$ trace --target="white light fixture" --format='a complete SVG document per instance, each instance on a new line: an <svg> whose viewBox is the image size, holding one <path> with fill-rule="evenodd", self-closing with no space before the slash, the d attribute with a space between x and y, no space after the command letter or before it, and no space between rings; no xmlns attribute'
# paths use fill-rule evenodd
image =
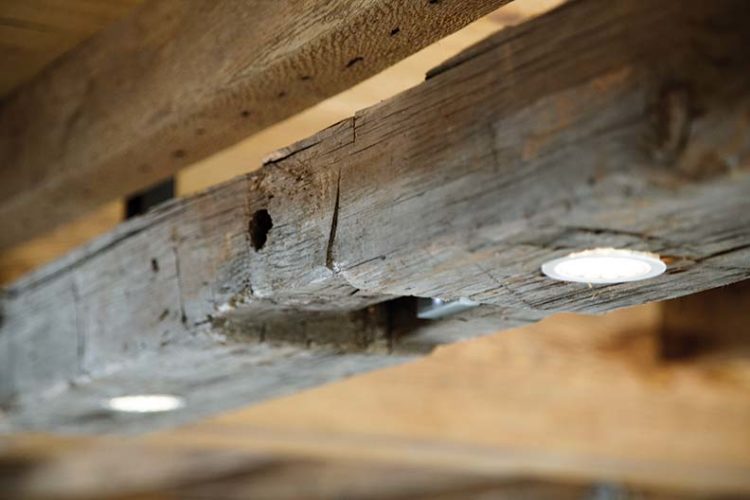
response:
<svg viewBox="0 0 750 500"><path fill-rule="evenodd" d="M130 395L111 398L105 404L106 408L114 411L132 413L147 413L166 412L176 410L183 407L185 403L184 399L177 396L166 394L141 394L139 395Z"/></svg>
<svg viewBox="0 0 750 500"><path fill-rule="evenodd" d="M563 281L596 284L611 284L643 280L655 277L661 274L666 270L666 266L656 254L623 249L607 248L597 248L573 253L561 258L555 259L544 263L541 268L543 273L550 278Z"/></svg>

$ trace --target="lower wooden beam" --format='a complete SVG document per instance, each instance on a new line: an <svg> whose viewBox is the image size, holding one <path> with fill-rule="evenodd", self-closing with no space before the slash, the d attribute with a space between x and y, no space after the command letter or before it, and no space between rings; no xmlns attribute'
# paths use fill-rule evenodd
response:
<svg viewBox="0 0 750 500"><path fill-rule="evenodd" d="M746 118L750 112L748 4L739 0L676 2L618 1L605 7L598 1L580 0L491 38L435 71L425 83L272 156L261 170L189 198L171 202L9 287L4 300L0 355L12 360L3 365L3 400L23 413L25 401L72 381L98 379L173 354L177 360L222 344L287 344L317 352L381 356L409 348L410 339L396 336L385 302L404 296L467 298L495 310L506 325L515 325L561 311L600 313L620 307L681 296L750 278L750 173L750 140ZM590 247L622 247L659 253L668 264L667 273L650 281L600 286L551 281L539 272L542 262ZM169 387L192 391L190 379ZM435 336L452 342L462 335Z"/></svg>
<svg viewBox="0 0 750 500"><path fill-rule="evenodd" d="M492 485L519 494L513 484L591 485L576 495L631 495L640 498L743 498L750 493L750 358L733 344L677 359L663 357L659 341L665 310L678 302L652 304L592 317L562 314L533 325L441 348L426 358L165 431L138 437L80 437L76 440L24 435L13 436L0 459L0 491L12 491L3 481L2 464L15 461L28 465L8 477L27 494L54 492L56 497L101 497L115 489L124 495L140 484L165 488L189 476L191 491L218 498L221 488L204 487L208 476L219 475L213 484L225 484L228 473L256 496L265 497L256 488L298 484L290 475L278 473L301 462L316 464L314 485L305 483L306 496L334 497L337 485L356 498L356 484L366 484L367 498L410 486L432 497L454 485ZM530 496L559 498L566 490L530 489ZM337 469L339 474L326 474L335 463L367 464L362 468ZM731 324L747 315L738 309L728 319ZM742 287L723 288L730 300ZM436 474L430 481L421 472ZM74 472L87 471L83 479Z"/></svg>
<svg viewBox="0 0 750 500"><path fill-rule="evenodd" d="M247 345L210 345L205 342L196 342L193 347L166 348L115 368L110 374L97 374L94 380L71 379L73 383L47 387L47 392L25 392L19 402L0 422L0 435L21 430L54 432L66 434L136 434L185 424L195 420L249 404L280 397L357 374L409 361L412 357L395 355L356 353L343 354L334 350L312 349L291 345L284 346L262 343ZM120 413L107 410L104 404L111 398L127 394L176 394L185 400L186 410L154 414ZM28 378L18 381L22 389L30 391L37 374L20 372Z"/></svg>
<svg viewBox="0 0 750 500"><path fill-rule="evenodd" d="M126 497L149 498L269 498L280 500L308 500L337 498L379 500L418 498L462 499L469 495L530 496L534 498L575 499L594 493L603 486L537 481L428 467L380 464L368 461L313 460L244 451L230 451L150 446L135 442L126 443L103 439L93 443L47 438L21 438L0 457L0 487L5 495L14 498L48 498L77 500L82 498L119 499ZM47 445L44 452L35 449L40 444ZM625 488L609 487L621 491Z"/></svg>
<svg viewBox="0 0 750 500"><path fill-rule="evenodd" d="M392 465L441 467L447 470L562 481L607 483L659 491L679 497L747 496L750 492L750 356L731 345L678 360L663 358L660 343L664 303L629 308L598 316L559 314L532 325L457 344L443 346L426 358L227 414L148 437L153 446L197 446L212 450L240 450L301 456L313 459L371 460ZM746 311L738 310L732 316L746 319Z"/></svg>

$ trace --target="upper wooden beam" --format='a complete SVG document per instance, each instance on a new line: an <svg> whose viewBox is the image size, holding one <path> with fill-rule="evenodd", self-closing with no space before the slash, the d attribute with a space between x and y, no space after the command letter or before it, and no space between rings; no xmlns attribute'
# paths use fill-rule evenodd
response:
<svg viewBox="0 0 750 500"><path fill-rule="evenodd" d="M106 29L42 72L37 78L4 100L0 108L0 248L18 243L113 199L140 190L188 165L359 82L509 1L505 0L454 0L434 1L366 0L355 2L345 0L273 1L158 0L146 3L132 15Z"/></svg>
<svg viewBox="0 0 750 500"><path fill-rule="evenodd" d="M596 312L693 293L750 278L750 153L747 117L750 112L749 4L741 0L665 2L580 0L496 36L435 71L425 83L274 155L263 169L124 224L114 232L13 285L3 303L5 319L0 337L0 356L8 356L5 394L27 397L60 380L107 373L131 358L139 368L108 377L113 385L144 378L157 387L163 362L190 363L200 358L204 372L242 364L215 341L289 343L304 349L326 347L339 352L376 352L384 358L368 365L356 356L319 378L324 381L356 366L385 364L391 351L420 349L453 336L417 330L418 339L395 337L389 308L369 307L402 295L449 298L467 297L492 309L499 323L489 322L484 309L472 318L485 324L516 325L559 311ZM551 281L538 271L544 261L586 248L613 246L658 252L668 264L667 273L652 280L607 286L591 286ZM267 395L280 374L274 371L256 394L240 383L247 400ZM195 384L198 371L189 365L178 371ZM77 391L85 398L65 411L84 411L86 390Z"/></svg>
<svg viewBox="0 0 750 500"><path fill-rule="evenodd" d="M109 24L122 18L133 10L143 0L111 0L92 2L85 0L67 0L60 2L50 2L43 0L2 1L0 12L3 22L0 26L0 98L4 97L20 85L30 80L44 67Z"/></svg>

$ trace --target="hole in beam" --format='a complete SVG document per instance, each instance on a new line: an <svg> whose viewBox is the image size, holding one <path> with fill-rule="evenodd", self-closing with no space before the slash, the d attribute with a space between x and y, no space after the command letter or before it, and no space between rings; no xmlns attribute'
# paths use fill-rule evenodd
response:
<svg viewBox="0 0 750 500"><path fill-rule="evenodd" d="M249 229L248 227L252 247L257 251L261 250L267 241L268 232L272 229L273 225L272 219L269 213L266 209L261 209L254 213L249 223Z"/></svg>

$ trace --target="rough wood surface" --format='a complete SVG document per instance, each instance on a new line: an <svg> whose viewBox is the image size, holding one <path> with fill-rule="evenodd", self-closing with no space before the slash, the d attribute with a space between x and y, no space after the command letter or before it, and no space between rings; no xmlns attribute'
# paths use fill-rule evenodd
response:
<svg viewBox="0 0 750 500"><path fill-rule="evenodd" d="M259 168L264 157L270 152L309 136L334 123L351 116L357 111L389 98L422 82L427 71L468 47L507 26L516 24L547 11L560 4L563 0L525 0L507 4L452 34L387 68L376 75L297 114L248 137L237 144L190 165L176 174L178 195L182 196L194 194L207 188ZM68 224L59 225L50 233L45 233L21 245L0 252L0 285L8 284L25 274L63 256L68 252L111 230L123 220L122 209L111 204L106 208L98 209ZM60 30L76 22L67 15L44 19ZM20 4L34 4L26 0L13 0ZM71 4L63 0L56 0L62 6Z"/></svg>
<svg viewBox="0 0 750 500"><path fill-rule="evenodd" d="M123 496L139 486L163 488L189 476L191 492L205 491L204 497L221 497L219 484L229 488L227 474L206 489L201 481L222 469L245 486L235 485L248 496L266 498L254 487L291 487L301 481L280 472L274 464L304 461L325 461L328 467L314 467L319 479L290 495L332 498L339 492L355 499L361 483L367 499L392 492L398 499L419 491L422 475L405 471L432 470L436 475L425 494L430 499L445 488L467 484L460 479L482 478L482 484L513 484L519 479L612 485L588 494L598 498L608 492L618 498L745 498L750 490L750 359L731 343L693 352L689 358L664 358L659 345L665 310L685 302L698 307L697 295L670 302L640 306L593 317L561 314L531 326L441 348L424 359L297 394L176 429L138 437L83 437L63 440L46 436L15 435L0 452L0 491L10 491L3 483L3 464L10 473L10 483L28 493L54 492L56 497L99 498L118 490ZM750 341L746 310L727 308L722 324L740 326L734 333L745 334L745 347ZM362 472L341 470L338 482L330 468L337 460L347 464L366 463ZM742 289L735 285L708 293L739 299ZM18 472L9 467L8 463L29 464ZM258 458L271 468L253 470ZM551 498L561 498L561 491L552 490ZM543 492L529 492L530 498L539 498ZM378 474L383 466L391 473Z"/></svg>
<svg viewBox="0 0 750 500"><path fill-rule="evenodd" d="M457 344L442 346L431 355L407 365L393 367L151 436L147 441L158 446L204 447L210 450L240 450L322 458L371 460L391 464L430 466L515 477L604 482L674 490L678 499L689 493L744 498L750 490L750 358L728 343L719 351L705 350L678 361L663 357L659 343L663 314L662 304L650 304L593 317L574 314L560 314L528 326ZM746 310L734 310L731 321L747 320ZM745 348L750 344L750 330L746 323L736 334L745 334ZM737 288L727 287L722 292L736 297Z"/></svg>
<svg viewBox="0 0 750 500"><path fill-rule="evenodd" d="M14 361L5 368L10 390L29 381L24 367L46 358L44 369L33 370L40 390L75 373L96 378L124 363L167 350L207 349L214 341L283 343L384 356L403 347L377 306L363 329L361 310L398 296L465 297L496 308L504 320L516 324L559 311L596 312L693 293L750 277L749 117L750 109L749 4L741 1L685 2L572 2L538 19L503 32L438 69L421 86L367 110L269 158L263 169L188 199L175 201L144 217L125 223L112 233L8 288L2 339ZM538 272L542 262L586 247L624 247L658 252L670 263L667 274L646 282L596 287L549 281ZM334 329L337 315L360 327ZM18 356L33 337L32 356ZM23 400L32 390L14 391ZM66 349L51 348L63 341Z"/></svg>
<svg viewBox="0 0 750 500"><path fill-rule="evenodd" d="M509 0L458 0L405 2L398 0L273 1L158 0L146 3L127 18L107 28L45 70L31 82L11 95L0 106L0 219L4 220L0 248L19 242L103 204L146 187L199 160L356 83L502 5Z"/></svg>
<svg viewBox="0 0 750 500"><path fill-rule="evenodd" d="M0 419L0 435L21 429L71 434L92 433L137 434L161 428L169 428L250 404L297 392L359 373L394 365L412 359L406 356L359 353L350 353L345 356L335 350L309 349L297 346L270 345L265 343L246 345L211 345L206 342L194 341L192 346L165 349L111 369L109 374L98 373L93 380L76 379L70 386L48 388L48 392L26 392L18 402L19 408L11 409L5 419ZM124 394L175 394L186 397L187 410L148 415L110 412L101 405L110 398ZM25 388L37 381L32 378Z"/></svg>

